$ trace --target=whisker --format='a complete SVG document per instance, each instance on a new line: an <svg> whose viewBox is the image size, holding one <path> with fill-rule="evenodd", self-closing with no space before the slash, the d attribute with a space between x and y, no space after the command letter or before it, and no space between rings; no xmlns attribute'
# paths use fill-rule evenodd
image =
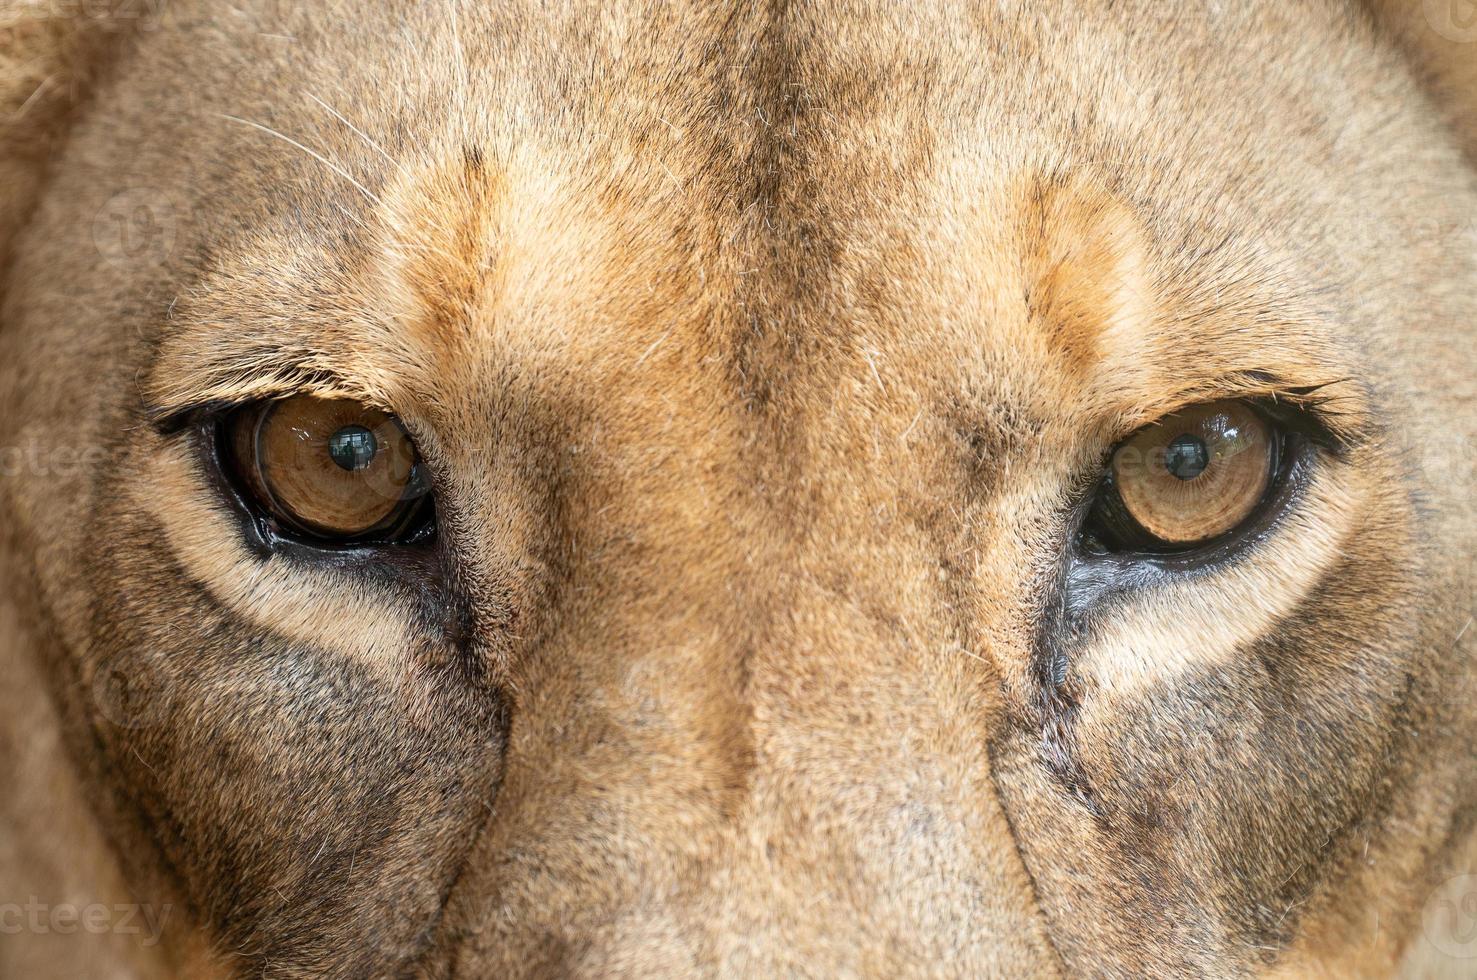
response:
<svg viewBox="0 0 1477 980"><path fill-rule="evenodd" d="M352 185L374 204L383 205L381 199L370 191L346 170L314 150L276 130L261 124L229 114L219 113L220 117L254 128L279 139L300 150L319 162Z"/></svg>
<svg viewBox="0 0 1477 980"><path fill-rule="evenodd" d="M358 136L369 146L403 174L408 175L408 170L403 164L392 156L380 145L336 109L308 91L307 96Z"/></svg>
<svg viewBox="0 0 1477 980"><path fill-rule="evenodd" d="M466 58L460 35L460 20L459 16L460 0L452 0L450 11L453 43L455 52L457 83L456 103L463 130L466 130L466 112L469 83Z"/></svg>
<svg viewBox="0 0 1477 980"><path fill-rule="evenodd" d="M412 178L411 172L404 163L396 159L366 133L341 113L318 97L309 92L304 92L307 96L344 125L393 166L406 178ZM421 219L427 222L438 231L449 237L452 233L442 223L427 215L420 215Z"/></svg>
<svg viewBox="0 0 1477 980"><path fill-rule="evenodd" d="M370 230L370 226L362 219L351 212L348 208L341 204L336 204L337 208L342 212L344 216L366 230Z"/></svg>

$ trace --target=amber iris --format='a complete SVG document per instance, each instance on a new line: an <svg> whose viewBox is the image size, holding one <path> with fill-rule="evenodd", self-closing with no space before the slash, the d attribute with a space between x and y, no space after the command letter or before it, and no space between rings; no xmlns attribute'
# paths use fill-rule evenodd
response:
<svg viewBox="0 0 1477 980"><path fill-rule="evenodd" d="M228 441L238 474L261 505L283 524L317 537L350 539L374 536L394 537L420 507L423 495L416 451L407 433L391 415L353 401L300 396L255 405L238 413L228 424Z"/></svg>
<svg viewBox="0 0 1477 980"><path fill-rule="evenodd" d="M1126 441L1115 453L1112 461L1113 481L1124 511L1148 535L1165 545L1184 546L1209 541L1230 532L1252 515L1267 493L1275 470L1275 435L1266 421L1254 410L1242 402L1219 402L1190 408L1163 419Z"/></svg>

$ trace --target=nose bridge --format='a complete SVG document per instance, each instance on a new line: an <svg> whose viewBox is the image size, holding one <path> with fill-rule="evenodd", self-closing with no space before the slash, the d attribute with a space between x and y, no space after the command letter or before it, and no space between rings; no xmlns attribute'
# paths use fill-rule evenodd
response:
<svg viewBox="0 0 1477 980"><path fill-rule="evenodd" d="M829 511L825 503L758 594L768 611L748 658L746 701L751 720L752 764L742 805L734 815L723 865L714 869L713 887L722 910L716 942L734 968L803 974L816 968L817 950L827 954L826 972L905 976L929 964L966 974L1047 975L1056 965L1037 919L1034 892L994 786L989 755L990 732L1000 721L999 685L987 658L967 648L956 583L929 535L900 525L881 535L855 512L866 495L853 489Z"/></svg>
<svg viewBox="0 0 1477 980"><path fill-rule="evenodd" d="M1036 922L1035 901L992 781L988 742L999 713L998 678L969 640L965 560L957 533L934 527L939 495L913 484L952 481L954 461L920 454L910 467L887 466L875 456L876 437L904 446L914 411L885 413L858 403L838 429L829 414L784 404L758 417L726 388L732 376L711 367L701 344L672 336L646 361L643 374L593 400L559 482L561 534L571 541L538 645L524 653L500 793L446 911L448 929L466 931L465 957L495 975L522 976L541 961L553 972L649 975L904 975L930 964L956 964L960 973L1049 973L1054 964ZM828 372L791 371L789 381L856 387ZM508 522L486 520L492 535Z"/></svg>

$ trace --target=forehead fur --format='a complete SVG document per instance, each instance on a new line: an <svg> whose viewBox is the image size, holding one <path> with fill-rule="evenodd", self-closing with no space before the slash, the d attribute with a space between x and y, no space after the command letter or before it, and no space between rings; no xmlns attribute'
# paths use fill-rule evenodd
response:
<svg viewBox="0 0 1477 980"><path fill-rule="evenodd" d="M1286 140L1277 163L1196 143L1197 126L1156 127L1121 103L1137 84L1172 99L1184 73L1180 48L1161 65L1138 53L1123 86L1080 92L1060 66L1082 56L1124 71L1112 48L1130 44L1123 21L1044 25L1031 40L1063 55L1032 65L1008 92L988 59L949 92L856 95L823 113L807 107L806 87L824 88L826 71L880 56L873 33L843 31L796 64L776 95L762 74L735 93L698 67L657 87L560 87L573 127L557 133L509 131L516 105L548 97L531 79L562 76L564 51L554 46L517 80L490 69L488 23L428 22L399 56L408 61L438 50L452 69L437 91L410 77L392 101L356 93L352 120L304 82L297 106L276 96L269 115L289 132L221 110L211 134L286 174L282 194L312 193L231 252L193 305L186 296L151 389L160 408L246 393L246 386L352 378L358 394L392 402L460 376L521 352L574 367L583 349L593 377L677 331L677 339L730 351L752 394L764 397L774 383L757 363L771 336L809 337L794 354L845 352L867 371L910 350L955 351L962 371L1044 345L1022 380L1044 369L1083 381L1084 412L1071 423L1123 429L1211 391L1222 378L1257 370L1311 387L1350 374L1358 310L1328 309L1329 279L1355 263L1348 253L1326 254L1318 232L1338 217L1288 197L1277 172L1326 149L1304 137ZM1254 238L1238 222L1232 183L1257 185L1272 203L1259 215ZM453 107L408 139L397 108L416 98ZM809 162L784 184L759 179L779 153ZM1096 123L1085 138L1052 140L1051 133L1088 107ZM1176 31L1236 38L1237 23L1175 20ZM617 78L640 70L642 58L600 48ZM876 143L852 146L847 121L867 114ZM1029 113L1034 127L1004 140L996 126ZM896 49L925 44L912 30L888 24ZM263 364L263 348L298 334L302 339ZM1192 163L1222 152L1209 184ZM698 126L730 138L702 143L683 138ZM785 353L773 364L780 379L803 363ZM913 162L906 181L894 179L897 152ZM1210 71L1225 57L1224 46L1204 50ZM1167 167L1145 184L1143 158ZM946 133L929 124L939 114L959 121ZM867 294L885 276L896 295ZM1288 96L1337 101L1335 90ZM1089 32L1098 44L1082 52L1077 40ZM1348 197L1368 196L1374 188L1345 187ZM395 399L390 387L420 373ZM1132 145L1132 166L1112 148ZM1196 185L1177 179L1195 168Z"/></svg>

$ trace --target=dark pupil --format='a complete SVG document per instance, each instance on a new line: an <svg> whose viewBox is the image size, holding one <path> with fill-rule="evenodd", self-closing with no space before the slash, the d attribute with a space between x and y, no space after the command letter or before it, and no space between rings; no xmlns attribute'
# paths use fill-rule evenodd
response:
<svg viewBox="0 0 1477 980"><path fill-rule="evenodd" d="M1209 464L1209 453L1204 441L1194 435L1186 434L1180 436L1170 443L1166 450L1165 465L1170 474L1181 480L1190 481L1201 475Z"/></svg>
<svg viewBox="0 0 1477 980"><path fill-rule="evenodd" d="M337 465L348 472L365 468L373 461L377 448L375 436L368 428L351 424L340 429L330 436L328 443L329 454Z"/></svg>

